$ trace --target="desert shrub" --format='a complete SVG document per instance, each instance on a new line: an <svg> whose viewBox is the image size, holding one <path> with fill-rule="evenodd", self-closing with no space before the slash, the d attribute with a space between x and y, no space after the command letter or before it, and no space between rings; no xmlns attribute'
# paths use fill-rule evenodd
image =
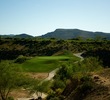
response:
<svg viewBox="0 0 110 100"><path fill-rule="evenodd" d="M92 87L93 89L93 85L89 80L88 82L84 82L81 86L80 88L80 92L83 93L90 91L91 91Z"/></svg>
<svg viewBox="0 0 110 100"><path fill-rule="evenodd" d="M68 65L67 63L63 63L60 68L57 72L56 77L55 75L55 79L58 79L59 77L59 79L64 81L68 79L72 76L73 72L72 70L72 66Z"/></svg>
<svg viewBox="0 0 110 100"><path fill-rule="evenodd" d="M47 97L46 100L50 100L56 96L54 92L50 93Z"/></svg>
<svg viewBox="0 0 110 100"><path fill-rule="evenodd" d="M92 89L93 87L93 83L91 77L88 75L84 76L79 80L81 81L80 92L83 93L88 91Z"/></svg>
<svg viewBox="0 0 110 100"><path fill-rule="evenodd" d="M96 71L102 68L101 63L102 63L98 58L94 57L90 57L86 58L82 63L82 66L85 67L86 70L91 71Z"/></svg>
<svg viewBox="0 0 110 100"><path fill-rule="evenodd" d="M65 83L61 80L57 80L59 79L55 80L54 80L53 84L52 89L55 90L60 88L61 89L65 88Z"/></svg>
<svg viewBox="0 0 110 100"><path fill-rule="evenodd" d="M8 100L14 100L14 98L10 96L9 95Z"/></svg>
<svg viewBox="0 0 110 100"><path fill-rule="evenodd" d="M89 58L85 58L84 61L80 62L77 63L73 65L73 69L72 67L74 73L76 74L79 73L86 74L90 72L97 71L101 70L102 68L101 62L98 58L94 57L87 57Z"/></svg>
<svg viewBox="0 0 110 100"><path fill-rule="evenodd" d="M15 63L22 63L26 61L27 59L28 58L22 55L20 55L15 61Z"/></svg>

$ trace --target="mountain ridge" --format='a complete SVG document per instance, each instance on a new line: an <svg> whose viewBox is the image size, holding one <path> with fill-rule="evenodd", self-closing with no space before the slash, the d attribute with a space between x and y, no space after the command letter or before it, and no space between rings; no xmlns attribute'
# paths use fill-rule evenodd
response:
<svg viewBox="0 0 110 100"><path fill-rule="evenodd" d="M94 38L100 36L98 37L102 37L105 38L110 39L110 33L98 32L99 31L96 32L88 31L77 29L56 29L56 30L52 32L48 32L48 33L41 36L39 37L46 38L51 38L64 39L70 39L74 38L81 37L85 39L90 38Z"/></svg>
<svg viewBox="0 0 110 100"><path fill-rule="evenodd" d="M110 40L110 33L101 32L97 31L96 32L88 31L77 29L67 29L59 28L54 31L50 32L49 32L43 35L39 36L37 36L37 37L44 38L49 38L64 39L73 39L81 37L82 39L86 39L91 38L89 39L94 39L98 37L102 38L106 38L106 39ZM0 35L1 38L32 38L36 36L34 36L24 33L21 34L15 35L14 34L6 35Z"/></svg>
<svg viewBox="0 0 110 100"><path fill-rule="evenodd" d="M32 38L34 36L30 35L29 35L25 33L21 33L23 34L13 35L15 34L5 35L0 35L1 38Z"/></svg>

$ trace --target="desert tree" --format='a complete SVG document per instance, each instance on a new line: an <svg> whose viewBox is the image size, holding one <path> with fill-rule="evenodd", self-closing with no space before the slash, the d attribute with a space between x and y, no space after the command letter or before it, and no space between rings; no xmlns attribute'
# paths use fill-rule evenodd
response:
<svg viewBox="0 0 110 100"><path fill-rule="evenodd" d="M15 67L16 66L8 61L3 61L1 62L0 63L0 99L3 100L7 100L10 92L14 89L18 87L19 87L23 86L26 82L25 78L24 80L24 75L21 73L19 68Z"/></svg>

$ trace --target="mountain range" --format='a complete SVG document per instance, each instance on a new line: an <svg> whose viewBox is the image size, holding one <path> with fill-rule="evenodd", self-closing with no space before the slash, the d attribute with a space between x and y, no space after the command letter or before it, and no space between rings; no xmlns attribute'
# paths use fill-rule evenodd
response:
<svg viewBox="0 0 110 100"><path fill-rule="evenodd" d="M93 38L100 37L105 38L110 40L110 33L99 32L95 32L87 31L76 29L56 29L55 31L47 33L47 34L40 36L43 38L51 38L64 39L71 39L79 37L81 37L85 39L89 38Z"/></svg>
<svg viewBox="0 0 110 100"><path fill-rule="evenodd" d="M2 39L3 38L32 38L34 37L25 33L21 33L23 34L15 35L12 34L8 35L0 35Z"/></svg>
<svg viewBox="0 0 110 100"><path fill-rule="evenodd" d="M84 39L88 39L89 38L93 39L97 37L105 38L109 40L110 40L110 33L98 32L84 31L85 30L75 29L56 29L56 30L52 32L48 32L48 33L41 36L39 36L37 37L44 38L49 38L64 39L72 39L80 37ZM33 38L34 36L23 33L23 34L16 35L10 34L12 35L0 35L0 37L5 38L9 37L14 38Z"/></svg>

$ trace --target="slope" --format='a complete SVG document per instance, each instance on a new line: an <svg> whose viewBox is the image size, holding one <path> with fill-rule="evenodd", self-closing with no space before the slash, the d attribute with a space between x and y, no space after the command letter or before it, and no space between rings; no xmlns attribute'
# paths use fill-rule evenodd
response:
<svg viewBox="0 0 110 100"><path fill-rule="evenodd" d="M86 38L92 38L101 37L105 38L110 39L110 34L101 32L93 32L87 31L76 29L57 29L53 32L50 32L46 34L41 36L43 38L51 38L64 39L69 39L76 38L80 37L88 39Z"/></svg>

